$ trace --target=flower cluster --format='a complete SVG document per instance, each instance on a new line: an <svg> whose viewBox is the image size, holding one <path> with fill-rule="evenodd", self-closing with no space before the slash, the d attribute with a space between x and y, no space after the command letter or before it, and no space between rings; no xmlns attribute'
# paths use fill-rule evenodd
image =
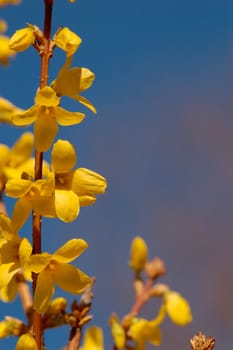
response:
<svg viewBox="0 0 233 350"><path fill-rule="evenodd" d="M62 105L64 96L71 98L95 114L97 109L83 94L94 82L95 74L87 67L72 67L73 57L82 42L81 38L67 27L59 28L52 38L50 32L53 1L45 0L45 5L50 9L45 17L45 28L43 33L36 25L29 24L25 27L19 29L9 38L2 34L7 28L5 21L0 21L0 63L7 65L10 57L31 47L35 48L42 59L40 85L35 94L33 105L25 110L20 109L4 98L0 97L0 122L22 127L34 124L34 133L24 132L12 147L0 143L0 299L5 302L13 301L19 293L28 323L8 316L0 324L0 339L11 335L19 337L15 350L40 350L45 348L42 342L44 329L57 327L65 324L70 326L71 330L69 344L67 349L100 350L104 349L102 329L94 326L87 329L82 346L80 344L80 334L83 326L93 318L89 313L93 296L92 287L95 280L71 263L87 249L88 245L84 239L74 238L67 241L53 253L43 251L41 243L41 222L43 218L56 218L66 223L72 222L78 218L81 207L95 204L97 196L105 193L107 185L106 178L94 171L83 167L76 168L77 159L75 147L67 140L55 139L58 135L60 126L71 126L81 123L85 117L84 112L66 110ZM114 342L114 349L125 349L144 350L147 342L157 346L161 343L161 324L167 315L175 323L181 326L188 324L192 319L191 311L188 302L181 295L164 284L157 283L157 279L165 274L166 270L161 259L156 258L148 262L148 246L141 237L136 237L131 245L129 266L134 272L135 303L131 310L120 320L115 313L110 318L109 322ZM48 82L48 64L56 47L65 52L65 61L56 78ZM139 316L142 306L153 297L161 298L161 307L152 320ZM57 287L74 295L81 294L80 300L72 303L70 313L67 309L67 300L61 296L52 300ZM3 194L16 199L11 216L7 215L3 202ZM24 236L23 231L32 213L32 239ZM0 0L0 7L11 4L18 4L19 0ZM48 152L49 163L43 160L44 152ZM32 284L33 298L28 285Z"/></svg>

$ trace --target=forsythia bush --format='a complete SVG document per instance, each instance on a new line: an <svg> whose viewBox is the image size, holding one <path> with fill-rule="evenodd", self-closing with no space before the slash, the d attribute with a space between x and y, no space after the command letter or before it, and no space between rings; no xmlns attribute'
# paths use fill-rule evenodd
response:
<svg viewBox="0 0 233 350"><path fill-rule="evenodd" d="M33 46L41 58L41 73L39 87L35 93L34 104L24 111L3 97L0 97L0 122L23 127L34 124L34 133L24 132L13 146L0 144L0 189L1 193L0 222L0 297L3 303L13 301L18 293L20 297L27 321L8 316L0 322L0 338L12 336L18 337L16 349L40 350L46 348L44 341L44 333L47 329L61 326L65 324L71 326L66 349L104 350L102 329L94 326L85 329L83 341L80 341L84 326L92 319L90 312L92 303L94 279L73 265L72 261L79 257L89 245L85 240L78 238L71 239L53 253L41 251L41 221L43 217L56 218L68 223L78 218L81 207L94 204L98 195L104 194L107 186L106 178L92 170L77 167L77 158L75 148L68 140L59 139L54 143L55 136L59 135L59 127L80 124L85 118L85 114L77 111L73 112L62 108L62 97L66 96L82 104L93 113L97 113L95 107L83 94L93 83L95 76L90 69L79 67L72 67L72 59L83 40L67 27L60 28L51 36L51 22L52 10L57 2L52 0L45 0L45 25L43 31L36 25L29 24L25 27L18 29L10 39L4 35L7 25L2 19L0 23L0 63L7 66L12 56ZM130 311L120 318L114 313L110 317L109 324L113 339L113 350L128 349L143 350L148 342L158 347L161 342L161 325L166 316L179 326L184 326L192 320L191 310L187 301L176 291L172 290L169 286L157 281L167 272L164 263L159 257L149 260L147 243L138 235L131 243L129 265L134 274L134 282L135 300ZM54 81L48 82L48 64L56 47L64 51L66 56L65 61ZM141 308L153 298L160 298L161 306L154 314L154 318L149 320L141 316ZM65 297L53 298L56 286L74 295L81 294L79 301L74 301L69 309ZM7 216L2 193L16 199L11 216ZM24 225L32 213L32 236L30 241L23 236ZM21 1L0 0L0 7L11 4L17 4ZM51 151L51 164L43 161L43 153Z"/></svg>

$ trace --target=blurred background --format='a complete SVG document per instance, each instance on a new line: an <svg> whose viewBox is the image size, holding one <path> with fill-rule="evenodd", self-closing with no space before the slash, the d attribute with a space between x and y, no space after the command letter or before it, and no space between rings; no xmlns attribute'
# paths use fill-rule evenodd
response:
<svg viewBox="0 0 233 350"><path fill-rule="evenodd" d="M105 196L99 196L95 205L82 209L77 221L67 225L56 220L43 220L43 249L52 253L69 238L82 237L89 243L89 248L77 261L78 266L88 273L97 277L93 307L94 319L91 323L103 327L105 334L105 349L112 349L112 342L108 328L108 318L114 310L121 318L131 307L134 299L132 283L133 277L128 265L130 243L134 236L141 235L149 245L150 257L159 256L165 261L168 272L163 280L189 300L193 313L193 321L189 326L181 328L167 320L162 326L163 340L160 350L190 349L189 338L200 330L216 338L216 349L229 350L233 342L233 233L233 117L233 1L202 0L190 1L121 0L115 1L77 0L73 5L66 0L59 0L54 3L53 33L61 26L67 26L81 36L83 41L73 61L73 66L88 67L96 73L96 80L92 88L84 94L94 103L98 112L96 117L86 110L87 116L83 123L72 127L60 128L58 138L69 139L76 147L78 158L77 166L90 168L104 175L108 181L108 188ZM31 107L39 83L40 61L35 49L31 48L13 58L7 69L0 68L0 94L22 108ZM27 22L43 27L43 0L24 0L21 5L2 8L0 16L9 22L8 35L25 26ZM68 327L58 330L49 330L45 337L48 350L58 350L67 344ZM0 126L1 143L12 145L23 129ZM65 54L57 48L51 61L49 81L54 79L65 59ZM18 298L14 304L0 306L0 318L9 315L24 317ZM151 318L156 315L159 306L155 301L142 310L141 316ZM75 111L83 111L82 105L64 98L63 107ZM14 349L15 339L0 341L0 348ZM31 227L29 222L21 233L30 236ZM14 200L6 199L8 210L12 211ZM44 158L50 159L49 151ZM64 295L59 290L56 295Z"/></svg>

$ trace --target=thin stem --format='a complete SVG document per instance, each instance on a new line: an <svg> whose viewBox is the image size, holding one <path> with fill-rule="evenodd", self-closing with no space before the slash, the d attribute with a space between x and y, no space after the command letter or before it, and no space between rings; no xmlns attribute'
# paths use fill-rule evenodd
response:
<svg viewBox="0 0 233 350"><path fill-rule="evenodd" d="M145 284L144 287L143 291L136 299L135 303L128 314L136 316L139 312L144 304L148 301L148 293L153 285L154 281L153 279L148 279Z"/></svg>
<svg viewBox="0 0 233 350"><path fill-rule="evenodd" d="M78 327L78 328L75 327L71 329L70 337L66 350L78 350L79 348L81 337L81 328Z"/></svg>
<svg viewBox="0 0 233 350"><path fill-rule="evenodd" d="M50 47L50 42L51 28L52 18L53 0L44 0L45 11L44 20L44 29L43 33L44 37L44 45L43 49L41 53L41 61L40 84L40 89L47 85L48 77L49 60L51 56ZM32 226L33 248L33 254L41 254L41 216L33 212ZM42 349L41 348L42 342L42 320L41 315L34 310L33 315L33 333L37 344L38 350ZM41 179L42 175L43 153L36 150L35 153L35 180ZM37 274L33 274L33 296L35 292L37 280Z"/></svg>

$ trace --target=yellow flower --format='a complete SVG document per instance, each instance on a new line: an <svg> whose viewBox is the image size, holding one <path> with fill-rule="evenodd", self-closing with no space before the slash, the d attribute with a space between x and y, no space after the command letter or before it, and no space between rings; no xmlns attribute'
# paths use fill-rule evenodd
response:
<svg viewBox="0 0 233 350"><path fill-rule="evenodd" d="M148 250L146 242L140 237L138 236L134 238L131 244L130 255L130 259L129 266L134 270L137 272L139 272L143 270L147 261Z"/></svg>
<svg viewBox="0 0 233 350"><path fill-rule="evenodd" d="M83 345L80 349L81 350L104 350L103 337L103 333L101 328L95 326L91 326L93 327L88 328L85 333Z"/></svg>
<svg viewBox="0 0 233 350"><path fill-rule="evenodd" d="M22 1L20 0L0 0L0 7L1 7L12 4L18 4Z"/></svg>
<svg viewBox="0 0 233 350"><path fill-rule="evenodd" d="M57 78L51 83L51 87L55 90L58 96L67 96L79 102L88 108L94 113L96 113L96 110L92 103L89 100L82 96L80 94L89 88L92 84L95 78L95 74L91 71L89 69L85 68L76 67L69 69L72 60L72 56L69 56L58 74Z"/></svg>
<svg viewBox="0 0 233 350"><path fill-rule="evenodd" d="M75 33L71 31L68 27L64 27L56 33L53 39L54 43L61 49L67 53L67 56L71 56L72 55L76 52L82 41L82 39Z"/></svg>
<svg viewBox="0 0 233 350"><path fill-rule="evenodd" d="M36 93L35 100L35 105L21 113L14 113L13 118L13 124L19 126L24 126L29 125L35 122L34 128L35 144L35 148L39 151L47 151L51 145L58 131L58 127L57 123L65 126L77 124L81 122L84 118L85 114L77 112L71 112L59 107L60 101L59 97L56 96L56 92L49 86L45 86Z"/></svg>
<svg viewBox="0 0 233 350"><path fill-rule="evenodd" d="M47 183L47 180L40 180L34 181L23 179L10 179L6 184L6 195L15 198L19 198L14 207L12 215L12 221L11 226L13 230L17 231L20 227L24 225L30 215L33 209L37 214L50 217L55 217L56 215L52 200L52 193L50 188Z"/></svg>
<svg viewBox="0 0 233 350"><path fill-rule="evenodd" d="M27 333L29 334L24 334L20 336L17 342L15 350L38 350L38 348L36 342L34 338L31 334Z"/></svg>
<svg viewBox="0 0 233 350"><path fill-rule="evenodd" d="M25 276L27 279L31 280L31 273L28 268L28 259L32 252L32 248L30 242L25 238L20 238L17 232L12 230L11 221L6 215L2 214L0 216L0 229L1 233L6 240L1 244L0 249L0 289L4 288L8 286L8 299L14 298L15 294L15 288L16 286L15 281L11 281L17 272L23 270L24 268ZM6 289L5 292L6 295Z"/></svg>
<svg viewBox="0 0 233 350"><path fill-rule="evenodd" d="M0 152L1 156L0 161L0 176L2 176L4 183L7 179L16 178L20 178L23 172L31 173L33 169L34 163L34 159L30 159L33 149L33 133L26 132L20 136L20 137L12 147L11 149L7 146L3 144L0 144Z"/></svg>
<svg viewBox="0 0 233 350"><path fill-rule="evenodd" d="M56 215L59 219L65 222L71 222L79 215L80 206L85 206L93 204L96 199L96 194L104 194L106 187L106 179L97 173L93 171L83 168L79 168L75 170L72 170L76 162L76 155L74 147L70 142L63 140L58 140L54 145L52 151L52 158L51 163L52 171L50 187L51 185L50 191L54 193L54 204Z"/></svg>
<svg viewBox="0 0 233 350"><path fill-rule="evenodd" d="M81 293L90 283L90 278L80 270L74 266L69 264L67 264L80 256L87 247L87 243L81 239L73 239L68 241L53 254L44 253L32 255L30 259L30 267L33 272L39 273L34 297L34 306L37 311L42 314L47 310L50 304L50 301L54 293L54 284L56 284L62 289L70 293L77 294Z"/></svg>
<svg viewBox="0 0 233 350"><path fill-rule="evenodd" d="M152 344L152 345L159 346L161 343L161 332L158 326L158 322L156 319L151 321L149 321L145 319L139 318L140 319L134 318L132 324L129 329L128 334L136 343L136 349L134 350L144 350L146 346L146 342L148 342Z"/></svg>
<svg viewBox="0 0 233 350"><path fill-rule="evenodd" d="M168 290L164 295L164 299L166 310L169 316L173 322L181 326L185 326L186 325L192 321L192 316L190 307L186 299L182 297L178 292Z"/></svg>
<svg viewBox="0 0 233 350"><path fill-rule="evenodd" d="M0 62L1 64L6 66L8 63L10 58L15 55L15 51L14 51L9 48L9 44L10 40L7 36L1 35L0 36Z"/></svg>
<svg viewBox="0 0 233 350"><path fill-rule="evenodd" d="M6 99L2 97L0 97L0 121L1 123L5 123L12 124L12 117L13 113L19 113L23 111L22 109L18 108L9 101ZM0 45L0 58L1 56L1 43ZM0 40L1 42L1 38L0 36ZM1 61L1 57L0 59Z"/></svg>
<svg viewBox="0 0 233 350"><path fill-rule="evenodd" d="M26 27L16 31L10 39L9 47L13 50L19 52L23 51L30 47L34 42L36 38L35 35L34 28L30 27Z"/></svg>

